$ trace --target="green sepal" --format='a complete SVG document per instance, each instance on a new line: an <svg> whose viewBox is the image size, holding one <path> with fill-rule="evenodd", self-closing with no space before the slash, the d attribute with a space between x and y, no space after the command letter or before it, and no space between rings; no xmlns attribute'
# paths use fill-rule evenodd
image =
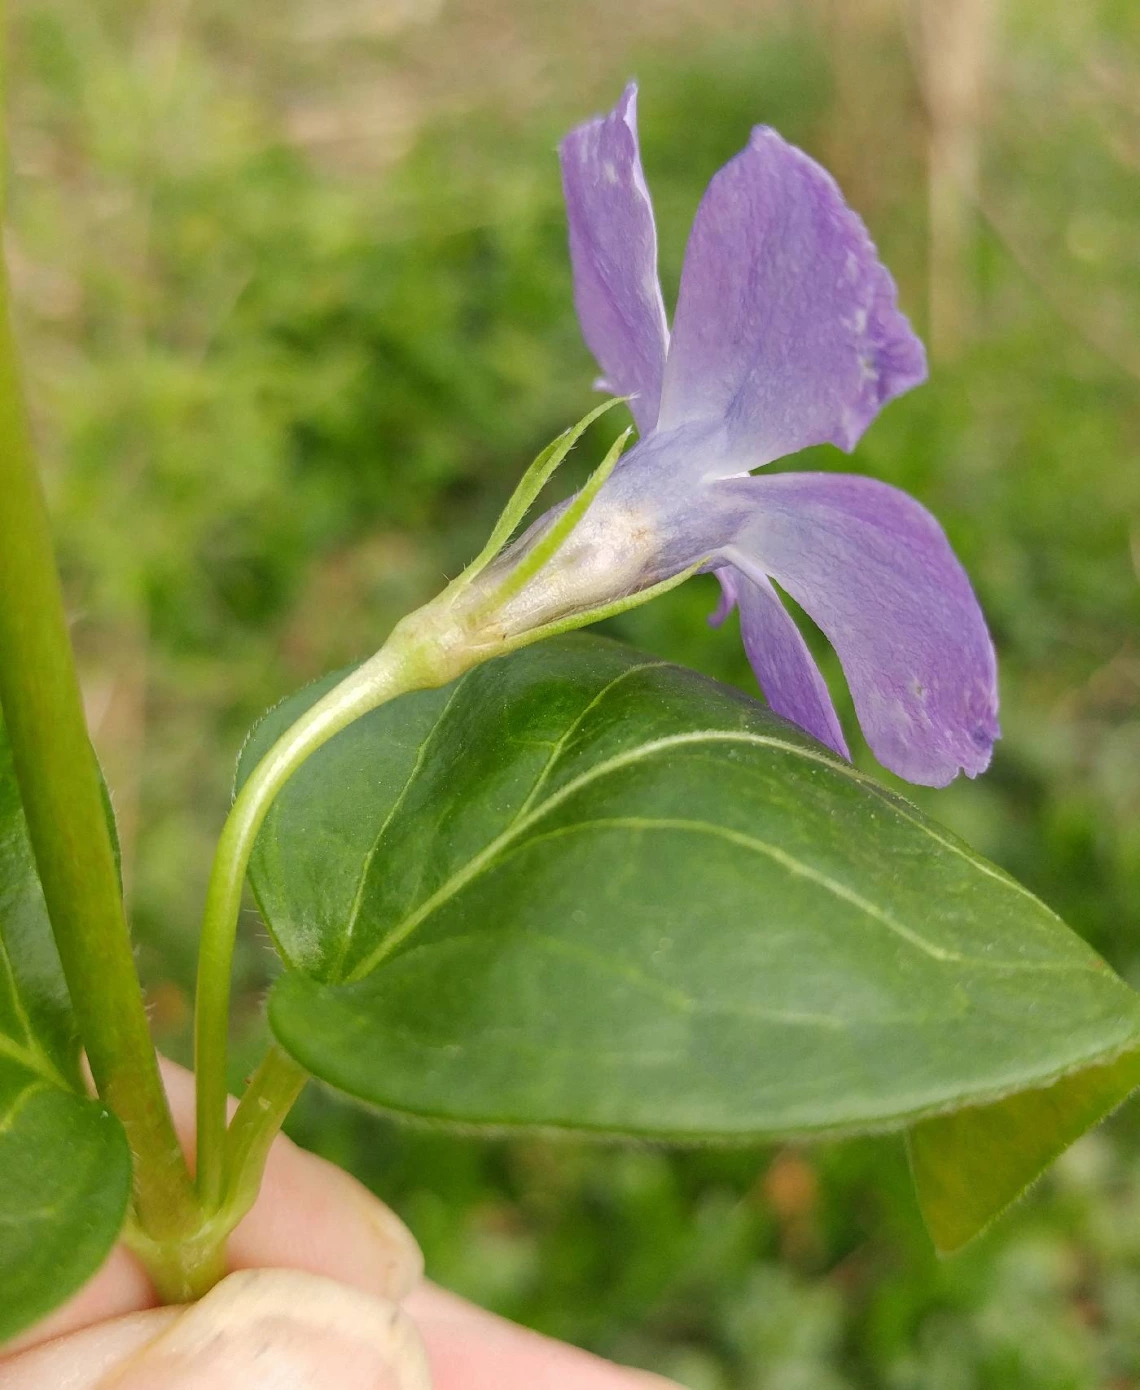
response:
<svg viewBox="0 0 1140 1390"><path fill-rule="evenodd" d="M580 438L596 420L627 398L614 397L596 406L581 419L560 434L538 454L519 482L498 519L488 540L479 554L445 592L453 594L467 587L499 553L507 543L547 483L562 464Z"/></svg>

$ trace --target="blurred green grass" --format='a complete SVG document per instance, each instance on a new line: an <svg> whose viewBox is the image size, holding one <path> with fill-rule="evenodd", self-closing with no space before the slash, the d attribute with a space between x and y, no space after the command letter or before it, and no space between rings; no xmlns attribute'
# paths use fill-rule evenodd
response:
<svg viewBox="0 0 1140 1390"><path fill-rule="evenodd" d="M589 406L592 369L573 318L554 144L572 121L611 103L628 74L641 77L643 152L658 211L667 299L676 288L686 227L706 180L760 119L825 160L869 223L917 324L936 344L931 384L888 409L851 462L821 449L805 465L870 471L915 493L940 516L977 584L1001 653L1004 739L987 777L918 799L1049 901L1135 984L1140 974L1140 30L1128 0L929 0L917 3L629 4L619 21L600 0L546 6L370 0L231 7L214 0L19 0L14 17L8 253L90 712L122 825L131 907L160 1034L173 1052L184 1048L199 905L241 735L261 710L304 681L364 654L475 551L512 482L541 445ZM1015 1213L961 1258L937 1263L922 1233L897 1141L873 1138L827 1148L692 1153L464 1139L397 1127L314 1091L295 1116L295 1135L361 1175L409 1218L435 1276L509 1315L708 1390L1140 1387L1140 1118L1134 1106L1078 1145ZM625 639L754 690L734 635L706 629L713 581L698 581L611 625ZM269 954L252 918L237 961L244 1025L239 1061L254 1057ZM935 199L926 156L957 139L967 156ZM930 24L932 10L974 26L956 46ZM577 468L610 437L597 430Z"/></svg>

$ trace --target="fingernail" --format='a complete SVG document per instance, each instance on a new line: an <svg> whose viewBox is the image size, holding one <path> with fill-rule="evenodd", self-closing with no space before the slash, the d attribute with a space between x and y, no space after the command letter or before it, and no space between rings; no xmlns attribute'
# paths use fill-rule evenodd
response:
<svg viewBox="0 0 1140 1390"><path fill-rule="evenodd" d="M421 1281L424 1273L424 1259L417 1241L403 1221L388 1207L365 1188L353 1181L354 1196L358 1198L358 1205L369 1230L375 1235L378 1254L377 1280L380 1292L394 1302L402 1302Z"/></svg>
<svg viewBox="0 0 1140 1390"><path fill-rule="evenodd" d="M168 1329L100 1383L101 1390L275 1390L430 1390L431 1383L424 1349L414 1325L395 1302L374 1298L320 1276L285 1270L249 1270L230 1275L198 1303L188 1308Z"/></svg>

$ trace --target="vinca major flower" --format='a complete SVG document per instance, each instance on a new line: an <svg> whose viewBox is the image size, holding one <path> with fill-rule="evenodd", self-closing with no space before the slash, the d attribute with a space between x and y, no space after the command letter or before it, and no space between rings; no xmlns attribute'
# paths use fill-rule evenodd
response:
<svg viewBox="0 0 1140 1390"><path fill-rule="evenodd" d="M655 221L638 151L635 86L630 85L613 111L573 129L560 148L577 310L584 338L603 370L602 387L628 400L641 438L623 457L614 452L583 493L548 512L472 577L456 609L483 608L495 643L517 644L524 634L573 625L700 570L715 572L723 589L714 624L738 608L744 647L770 706L846 758L849 752L828 687L776 585L807 611L838 653L862 730L880 762L911 782L936 785L986 769L997 734L996 656L967 576L935 519L911 497L880 481L850 474L753 471L824 441L850 452L883 404L926 378L925 352L896 303L896 288L861 222L826 171L767 127L755 127L746 148L714 176L697 211L687 248L672 333L658 280Z"/></svg>

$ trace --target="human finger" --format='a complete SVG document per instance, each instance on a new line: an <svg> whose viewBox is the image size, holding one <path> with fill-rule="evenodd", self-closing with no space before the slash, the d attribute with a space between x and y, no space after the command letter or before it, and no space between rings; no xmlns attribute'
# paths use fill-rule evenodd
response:
<svg viewBox="0 0 1140 1390"><path fill-rule="evenodd" d="M566 1390L678 1390L674 1383L643 1371L620 1367L579 1349L541 1335L493 1315L440 1288L425 1282L405 1301L404 1308L415 1321L427 1347L435 1390Z"/></svg>
<svg viewBox="0 0 1140 1390"><path fill-rule="evenodd" d="M196 1304L135 1314L83 1330L25 1352L0 1369L0 1390L325 1390L431 1390L425 1351L413 1323L395 1302L374 1297L321 1276L290 1270L250 1270L231 1274Z"/></svg>

